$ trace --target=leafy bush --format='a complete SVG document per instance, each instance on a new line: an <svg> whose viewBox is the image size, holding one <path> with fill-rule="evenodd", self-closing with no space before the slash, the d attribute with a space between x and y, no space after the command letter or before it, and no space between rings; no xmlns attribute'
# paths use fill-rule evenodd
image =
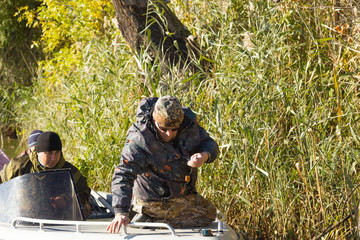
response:
<svg viewBox="0 0 360 240"><path fill-rule="evenodd" d="M41 59L42 55L41 49L32 48L32 42L36 40L40 37L40 28L29 28L25 21L20 21L16 15L18 9L22 7L29 10L37 8L39 4L38 1L32 0L5 0L0 2L0 83L11 87L16 83L19 85L30 85L32 81L32 78L36 77L36 73L37 61Z"/></svg>

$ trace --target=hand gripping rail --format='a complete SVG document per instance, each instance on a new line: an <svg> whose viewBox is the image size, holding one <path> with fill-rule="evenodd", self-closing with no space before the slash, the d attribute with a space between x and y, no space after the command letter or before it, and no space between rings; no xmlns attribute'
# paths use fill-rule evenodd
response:
<svg viewBox="0 0 360 240"><path fill-rule="evenodd" d="M39 225L40 230L44 231L44 227L46 224L63 225L74 225L76 228L76 232L81 232L81 226L102 226L107 227L110 223L111 222L91 221L77 221L59 220L55 220L39 219L23 217L16 217L12 222L12 226L17 229L17 222L22 222L35 223L39 224ZM156 223L136 222L132 222L128 224L128 226L132 227L159 227L166 228L171 232L172 236L177 236L174 229L169 225L165 223ZM122 232L125 236L127 234L126 227L122 228Z"/></svg>

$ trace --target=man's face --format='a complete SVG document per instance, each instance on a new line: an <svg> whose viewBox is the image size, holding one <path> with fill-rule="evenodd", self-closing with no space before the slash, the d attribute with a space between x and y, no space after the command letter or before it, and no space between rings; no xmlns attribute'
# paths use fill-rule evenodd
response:
<svg viewBox="0 0 360 240"><path fill-rule="evenodd" d="M42 152L38 153L38 158L40 163L44 166L48 168L54 168L59 161L60 159L61 151L57 150L52 150L54 151L46 152Z"/></svg>
<svg viewBox="0 0 360 240"><path fill-rule="evenodd" d="M179 129L179 127L166 127L160 126L155 120L155 124L159 138L163 141L166 142L168 142L175 138Z"/></svg>

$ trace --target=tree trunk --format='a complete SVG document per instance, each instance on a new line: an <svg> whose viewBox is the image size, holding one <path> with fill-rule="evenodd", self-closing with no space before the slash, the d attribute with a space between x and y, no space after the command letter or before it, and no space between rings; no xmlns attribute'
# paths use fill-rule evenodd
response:
<svg viewBox="0 0 360 240"><path fill-rule="evenodd" d="M116 17L118 21L118 26L125 40L131 48L132 53L138 56L145 49L149 50L152 61L157 57L163 60L161 62L168 66L177 65L182 69L186 66L192 70L199 71L197 63L201 54L194 39L186 28L174 14L163 0L112 0L116 13Z"/></svg>

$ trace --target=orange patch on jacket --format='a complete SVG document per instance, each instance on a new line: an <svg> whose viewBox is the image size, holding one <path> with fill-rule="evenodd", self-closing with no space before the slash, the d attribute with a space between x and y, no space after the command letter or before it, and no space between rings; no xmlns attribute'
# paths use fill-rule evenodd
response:
<svg viewBox="0 0 360 240"><path fill-rule="evenodd" d="M127 166L129 166L129 163L127 159L123 159L124 164Z"/></svg>
<svg viewBox="0 0 360 240"><path fill-rule="evenodd" d="M146 172L145 175L146 177L150 177L150 173Z"/></svg>
<svg viewBox="0 0 360 240"><path fill-rule="evenodd" d="M168 170L171 171L171 167L168 165L163 166Z"/></svg>

